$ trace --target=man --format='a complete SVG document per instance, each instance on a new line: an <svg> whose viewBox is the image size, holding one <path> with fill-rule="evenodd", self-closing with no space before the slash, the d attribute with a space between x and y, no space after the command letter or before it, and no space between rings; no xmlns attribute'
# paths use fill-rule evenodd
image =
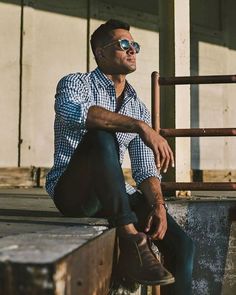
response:
<svg viewBox="0 0 236 295"><path fill-rule="evenodd" d="M134 41L129 31L129 25L118 20L110 20L98 28L91 36L91 45L98 68L88 74L77 73L66 76L58 83L55 104L55 144L54 165L47 177L46 187L48 192L52 197L58 209L66 216L102 216L108 218L109 224L116 227L120 243L120 255L119 266L126 276L142 284L153 285L174 283L174 278L156 259L149 247L149 237L159 246L166 260L171 262L168 266L175 277L175 284L170 286L175 295L187 295L191 293L191 279L193 259L193 244L190 238L184 233L167 212L160 185L160 178L159 169L166 171L170 164L174 165L173 154L166 140L150 127L150 114L144 104L140 101L131 85L126 80L126 75L136 70L136 55L140 49L139 44ZM121 168L124 152L128 149L130 157L133 177L137 184L139 191L125 184Z"/></svg>

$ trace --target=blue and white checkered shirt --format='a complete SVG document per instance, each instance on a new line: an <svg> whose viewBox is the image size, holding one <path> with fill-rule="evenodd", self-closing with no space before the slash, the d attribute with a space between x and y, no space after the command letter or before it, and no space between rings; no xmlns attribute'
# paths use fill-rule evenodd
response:
<svg viewBox="0 0 236 295"><path fill-rule="evenodd" d="M46 189L50 196L53 197L55 186L60 177L67 167L73 153L87 130L85 126L88 110L91 106L96 105L116 113L117 103L114 83L109 79L97 68L93 71L85 74L79 73L71 74L66 76L60 80L57 86L55 105L55 112L56 112L54 125L55 135L55 141L54 164L52 168L49 172L46 179ZM120 163L122 164L125 152L128 149L131 162L132 174L137 186L145 179L152 176L160 178L159 174L156 167L152 150L146 146L140 138L138 134L134 133L127 133L117 132L116 135L118 141L120 154ZM145 105L141 102L132 86L127 82L125 87L124 98L122 105L118 113L144 121L150 125L150 114ZM128 184L126 186L127 193L131 194L136 190Z"/></svg>

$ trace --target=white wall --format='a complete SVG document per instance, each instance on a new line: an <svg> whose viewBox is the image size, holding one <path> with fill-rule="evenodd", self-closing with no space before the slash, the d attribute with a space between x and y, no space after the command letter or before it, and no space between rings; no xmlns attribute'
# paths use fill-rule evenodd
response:
<svg viewBox="0 0 236 295"><path fill-rule="evenodd" d="M91 70L96 66L91 51L88 59L87 44L88 46L87 31L91 33L99 24L112 17L121 19L131 23L131 32L136 40L141 43L141 51L138 57L137 72L127 77L145 103L150 107L150 75L152 71L159 70L159 59L165 55L165 50L159 53L159 31L160 27L158 6L152 1L152 7L144 5L143 1L119 2L114 0L110 1L90 0L90 12L87 0L52 1L48 0L29 1L25 0L23 14L22 89L21 136L22 140L20 157L22 166L51 166L53 157L53 126L54 112L53 107L56 84L61 77L70 72ZM233 0L222 1L222 8L219 0L192 0L191 41L191 74L234 74L236 66L235 18L236 4ZM18 158L18 140L19 102L20 58L21 12L20 1L0 1L0 125L0 163L0 167L17 166ZM192 87L192 127L235 127L236 123L234 112L236 101L234 95L236 85L204 85ZM192 169L235 169L236 158L235 153L235 138L209 139L192 140ZM126 159L125 168L129 165Z"/></svg>
<svg viewBox="0 0 236 295"><path fill-rule="evenodd" d="M0 3L0 166L17 166L18 162L18 131L19 109L19 79L20 71L19 67L20 63L20 33L21 11L21 6L7 3Z"/></svg>
<svg viewBox="0 0 236 295"><path fill-rule="evenodd" d="M235 1L228 0L224 1L216 0L200 1L194 0L192 3L192 44L191 48L192 66L191 70L193 75L223 75L236 74L236 46L234 29L236 22L235 17L236 5ZM235 115L236 101L235 97L236 89L236 84L213 84L209 85L192 86L192 127L224 128L236 126L236 119ZM204 138L192 140L192 168L197 169L236 169L236 157L235 150L236 138L224 137L222 138Z"/></svg>
<svg viewBox="0 0 236 295"><path fill-rule="evenodd" d="M24 1L23 14L22 81L21 143L20 166L51 166L53 159L53 139L54 101L55 90L57 83L61 77L69 73L79 71L85 73L88 67L91 71L96 65L90 49L88 62L88 48L87 29L92 33L98 25L110 18L116 18L132 23L131 31L137 41L141 42L142 50L138 57L138 69L136 73L128 77L142 99L150 106L150 73L158 68L159 61L158 26L157 10L153 14L125 7L125 3L120 6L113 3L94 0L90 0L90 10L87 0L78 1L74 0L64 1L35 0L31 1ZM1 41L0 58L1 78L0 82L3 93L0 97L3 106L0 110L0 124L9 127L2 130L1 139L6 144L0 146L1 157L0 166L17 166L18 152L17 147L18 141L19 85L20 23L20 5L7 4L0 2ZM125 160L125 166L129 166L129 161ZM142 27L149 27L145 31Z"/></svg>
<svg viewBox="0 0 236 295"><path fill-rule="evenodd" d="M56 85L61 77L71 72L82 71L86 71L87 41L87 20L78 16L86 13L86 0L80 1L71 1L69 6L65 1L58 3L44 0L39 0L33 5L24 7L23 70L22 117L22 133L21 160L21 166L51 166L53 153L53 131L54 109L54 98ZM63 12L66 11L66 16Z"/></svg>

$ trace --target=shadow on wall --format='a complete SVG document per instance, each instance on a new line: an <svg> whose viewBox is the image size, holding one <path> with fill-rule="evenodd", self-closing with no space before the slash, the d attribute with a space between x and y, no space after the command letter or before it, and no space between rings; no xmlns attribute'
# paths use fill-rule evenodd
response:
<svg viewBox="0 0 236 295"><path fill-rule="evenodd" d="M132 17L126 16L128 15L124 13L122 18L119 14L119 19L129 22L130 25L133 26L152 31L157 31L157 27L151 23L149 21L150 16L146 16L145 20L145 14L150 14L157 17L159 9L158 5L158 1L154 0L149 0L149 6L145 1L139 0L132 0L128 1L124 0L101 0L103 1L95 0L81 0L79 5L80 9L78 9L78 0L65 0L57 1L53 2L49 0L26 0L22 1L18 0L0 0L0 2L13 4L23 6L29 6L39 10L66 15L70 16L83 18L88 19L88 18L108 20L106 19L110 12L111 17L115 17L116 13L116 7L123 8L124 11L127 10L132 14ZM134 17L136 14L137 18Z"/></svg>

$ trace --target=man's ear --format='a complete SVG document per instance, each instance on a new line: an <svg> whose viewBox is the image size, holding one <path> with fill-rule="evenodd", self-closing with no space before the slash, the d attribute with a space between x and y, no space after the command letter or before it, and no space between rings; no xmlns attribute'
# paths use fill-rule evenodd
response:
<svg viewBox="0 0 236 295"><path fill-rule="evenodd" d="M95 52L96 56L96 57L100 59L104 57L103 50L102 48L97 48Z"/></svg>

